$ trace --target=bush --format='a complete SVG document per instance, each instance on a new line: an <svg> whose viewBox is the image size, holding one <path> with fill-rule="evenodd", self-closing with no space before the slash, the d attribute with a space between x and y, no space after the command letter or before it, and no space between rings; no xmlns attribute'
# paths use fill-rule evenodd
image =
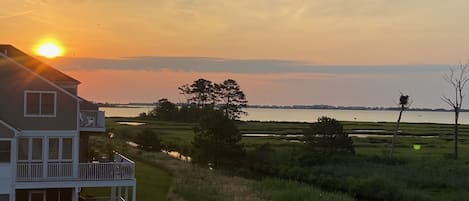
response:
<svg viewBox="0 0 469 201"><path fill-rule="evenodd" d="M231 167L232 168L239 164L244 153L243 146L239 143L241 140L241 135L234 122L228 118L220 111L212 111L203 116L200 121L198 126L194 128L194 139L192 143L192 161L200 164L206 166L210 163L215 167L221 166L226 167Z"/></svg>
<svg viewBox="0 0 469 201"><path fill-rule="evenodd" d="M336 153L354 153L353 142L351 138L348 134L344 133L342 124L338 121L332 118L326 117L320 117L317 122L312 124L308 130L307 128L304 132L305 140L310 149L314 152L319 153L323 155L328 155Z"/></svg>
<svg viewBox="0 0 469 201"><path fill-rule="evenodd" d="M147 151L160 151L161 149L161 141L158 134L153 131L152 129L148 128L144 128L140 133L139 132L135 138L135 141L138 145L139 143L140 148Z"/></svg>

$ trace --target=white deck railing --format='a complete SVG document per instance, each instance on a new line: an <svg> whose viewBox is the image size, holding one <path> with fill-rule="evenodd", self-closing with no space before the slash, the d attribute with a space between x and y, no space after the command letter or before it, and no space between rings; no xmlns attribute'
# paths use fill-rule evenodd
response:
<svg viewBox="0 0 469 201"><path fill-rule="evenodd" d="M117 153L113 162L97 163L79 163L76 176L73 175L73 163L47 163L44 167L44 163L30 162L17 162L17 174L16 181L58 181L67 180L90 181L101 181L134 179L135 166L134 162ZM46 171L43 170L47 167Z"/></svg>

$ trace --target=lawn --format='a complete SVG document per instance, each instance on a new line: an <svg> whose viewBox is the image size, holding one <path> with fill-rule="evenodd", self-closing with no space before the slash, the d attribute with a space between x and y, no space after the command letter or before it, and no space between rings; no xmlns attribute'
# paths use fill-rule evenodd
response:
<svg viewBox="0 0 469 201"><path fill-rule="evenodd" d="M136 172L137 186L137 201L162 201L167 200L167 195L171 182L171 177L169 173L165 170L159 167L143 162L136 160ZM81 195L83 196L90 195L98 197L109 197L110 193L110 188L83 188ZM129 192L129 199L131 196L131 192Z"/></svg>

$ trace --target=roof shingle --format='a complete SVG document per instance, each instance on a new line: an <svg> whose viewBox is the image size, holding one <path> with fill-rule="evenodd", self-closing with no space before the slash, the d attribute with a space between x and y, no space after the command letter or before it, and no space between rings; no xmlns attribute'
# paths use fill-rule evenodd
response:
<svg viewBox="0 0 469 201"><path fill-rule="evenodd" d="M23 52L11 45L5 44L0 44L0 52L24 66L43 77L52 82L59 85L62 84L79 84L81 83L77 80L48 65L29 55Z"/></svg>

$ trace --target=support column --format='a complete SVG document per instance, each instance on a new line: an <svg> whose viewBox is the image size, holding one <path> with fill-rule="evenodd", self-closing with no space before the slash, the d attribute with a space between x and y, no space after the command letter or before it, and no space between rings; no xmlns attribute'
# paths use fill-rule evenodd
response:
<svg viewBox="0 0 469 201"><path fill-rule="evenodd" d="M72 201L79 201L79 194L81 190L79 187L75 187L72 193Z"/></svg>
<svg viewBox="0 0 469 201"><path fill-rule="evenodd" d="M132 201L136 201L136 186L135 184L132 188Z"/></svg>
<svg viewBox="0 0 469 201"><path fill-rule="evenodd" d="M125 189L124 195L125 201L128 201L128 186L126 186Z"/></svg>
<svg viewBox="0 0 469 201"><path fill-rule="evenodd" d="M121 191L122 189L120 185L118 188L118 196L117 197L118 201L120 201L121 196L122 198L121 194Z"/></svg>
<svg viewBox="0 0 469 201"><path fill-rule="evenodd" d="M116 187L111 187L111 201L116 201Z"/></svg>
<svg viewBox="0 0 469 201"><path fill-rule="evenodd" d="M42 157L43 173L43 178L47 178L48 176L48 147L48 139L49 138L45 137L40 138L42 139Z"/></svg>
<svg viewBox="0 0 469 201"><path fill-rule="evenodd" d="M78 172L79 160L79 131L78 134L72 138L72 148L73 146L72 152L73 158L72 156L73 162L73 176L74 178L78 178L79 174Z"/></svg>

